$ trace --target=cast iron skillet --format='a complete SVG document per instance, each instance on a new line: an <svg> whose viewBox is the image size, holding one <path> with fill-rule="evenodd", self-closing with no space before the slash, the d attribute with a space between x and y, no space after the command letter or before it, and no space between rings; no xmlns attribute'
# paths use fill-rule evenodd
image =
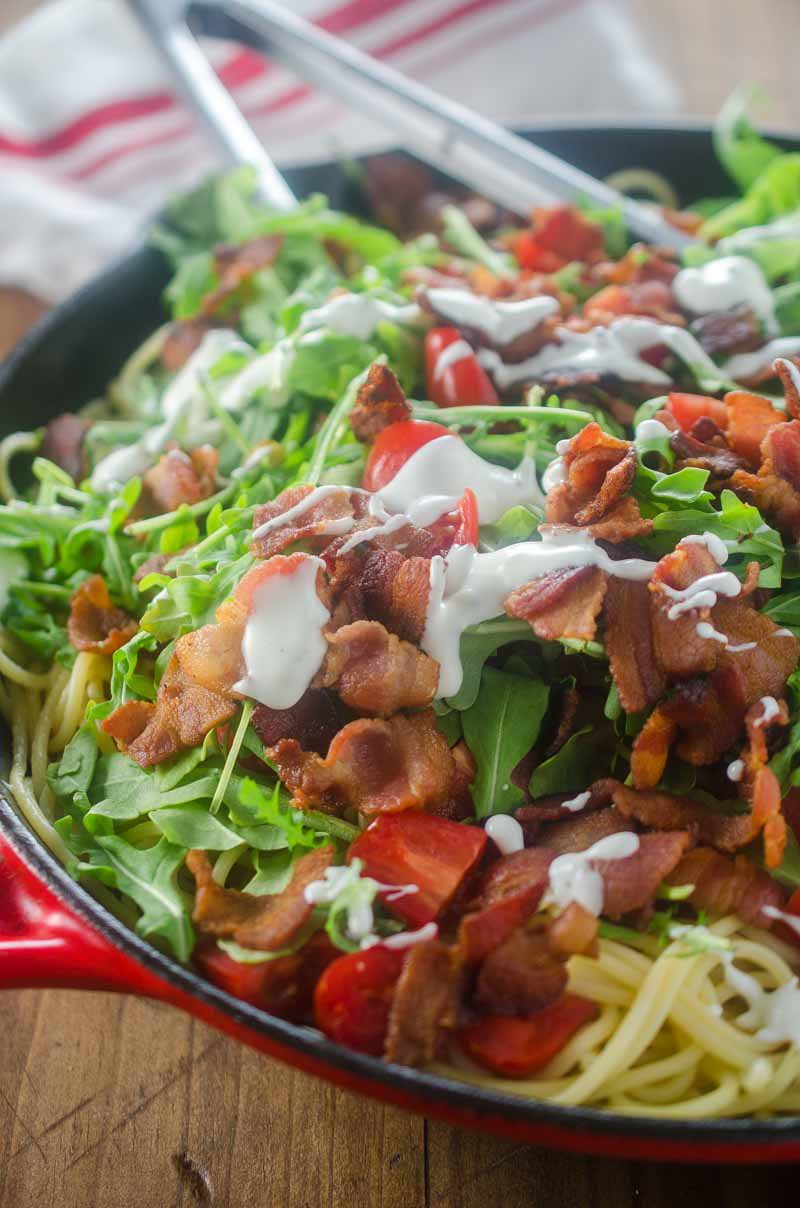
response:
<svg viewBox="0 0 800 1208"><path fill-rule="evenodd" d="M530 1142L587 1153L700 1162L787 1162L800 1160L800 1118L679 1122L626 1117L587 1109L557 1107L480 1089L359 1055L334 1044L314 1030L279 1020L226 994L136 936L79 887L22 822L6 789L0 800L0 987L64 986L125 991L154 997L181 1007L240 1040L294 1066L373 1097L436 1117ZM63 410L72 409L100 393L129 354L163 318L160 296L169 272L157 252L142 246L44 318L0 369L0 431L36 426ZM731 189L715 162L707 128L606 126L599 128L553 127L531 132L536 141L598 176L635 164L665 173L686 203L700 195L722 195ZM288 173L298 195L323 190L337 206L352 206L351 186L335 164L325 164ZM7 758L9 742L0 735Z"/></svg>

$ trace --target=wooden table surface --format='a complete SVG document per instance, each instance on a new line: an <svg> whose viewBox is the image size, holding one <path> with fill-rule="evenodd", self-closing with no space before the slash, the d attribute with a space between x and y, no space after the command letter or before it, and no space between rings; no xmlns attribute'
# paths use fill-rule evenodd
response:
<svg viewBox="0 0 800 1208"><path fill-rule="evenodd" d="M173 1208L212 1204L219 1208L483 1208L589 1208L753 1208L784 1207L796 1197L796 1171L787 1167L723 1170L582 1159L468 1133L355 1098L267 1060L170 1008L122 996L58 991L22 991L0 995L0 1207L13 1208ZM776 124L800 128L800 72L797 63L800 5L795 0L608 0L609 6L630 13L644 41L682 88L686 112L709 115L738 80L762 81L774 101L769 115ZM0 357L42 308L16 290L0 291ZM1 0L0 30L36 5L32 0ZM602 110L602 97L590 95L585 107Z"/></svg>

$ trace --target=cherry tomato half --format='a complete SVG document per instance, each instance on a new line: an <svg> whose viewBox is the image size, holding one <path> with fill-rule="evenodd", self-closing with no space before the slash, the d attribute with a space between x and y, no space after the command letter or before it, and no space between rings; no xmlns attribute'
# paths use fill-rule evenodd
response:
<svg viewBox="0 0 800 1208"><path fill-rule="evenodd" d="M402 970L405 953L378 944L365 950L340 956L327 967L318 981L314 995L314 1018L319 1029L331 1039L358 1051L376 1056L382 1055L394 990Z"/></svg>
<svg viewBox="0 0 800 1208"><path fill-rule="evenodd" d="M525 1077L541 1069L561 1051L578 1028L597 1015L597 1006L588 1000L572 994L566 994L557 1001L528 1017L486 1016L459 1032L459 1040L466 1053L480 1064L492 1071L506 1077Z"/></svg>
<svg viewBox="0 0 800 1208"><path fill-rule="evenodd" d="M499 400L493 385L474 352L463 350L451 361L447 352L457 344L466 344L461 333L456 327L435 327L428 332L425 340L426 384L428 395L441 408L470 405L498 405Z"/></svg>

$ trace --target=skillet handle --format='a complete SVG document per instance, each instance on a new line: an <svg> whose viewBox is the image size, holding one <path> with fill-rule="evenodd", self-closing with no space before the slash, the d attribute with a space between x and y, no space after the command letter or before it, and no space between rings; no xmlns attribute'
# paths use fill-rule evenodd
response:
<svg viewBox="0 0 800 1208"><path fill-rule="evenodd" d="M168 985L115 946L57 897L26 862L9 840L0 832L0 989L31 987L58 987L123 991L163 998L170 998Z"/></svg>

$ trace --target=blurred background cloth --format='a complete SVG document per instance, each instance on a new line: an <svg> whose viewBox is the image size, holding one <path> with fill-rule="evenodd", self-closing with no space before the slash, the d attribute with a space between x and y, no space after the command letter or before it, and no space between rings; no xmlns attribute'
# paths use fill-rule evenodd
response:
<svg viewBox="0 0 800 1208"><path fill-rule="evenodd" d="M164 68L121 0L54 0L11 27L0 42L0 285L20 286L51 302L60 299L140 236L144 223L170 193L190 186L220 163L202 131L174 94ZM666 117L686 110L686 80L669 53L669 0L442 0L292 0L292 8L406 73L500 121L521 125L559 116ZM363 114L356 114L311 89L249 48L216 41L204 45L217 70L279 165L307 162L390 145L392 141ZM698 7L698 35L708 56L723 51L704 39L703 11L721 8L717 0L702 0ZM31 0L2 0L13 9L33 8Z"/></svg>

